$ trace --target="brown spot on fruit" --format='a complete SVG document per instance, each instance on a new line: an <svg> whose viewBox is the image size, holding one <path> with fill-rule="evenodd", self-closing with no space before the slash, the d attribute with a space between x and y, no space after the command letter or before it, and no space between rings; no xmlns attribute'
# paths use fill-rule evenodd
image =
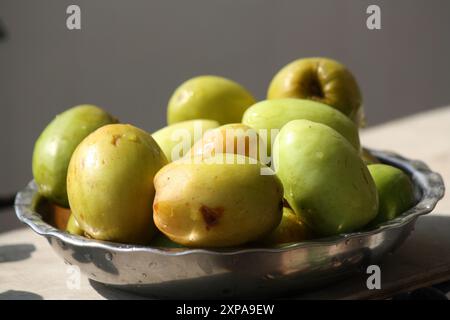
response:
<svg viewBox="0 0 450 320"><path fill-rule="evenodd" d="M156 201L153 205L153 211L158 211L158 208L159 206L157 202Z"/></svg>
<svg viewBox="0 0 450 320"><path fill-rule="evenodd" d="M112 138L111 143L112 145L117 146L118 140L122 137L119 135L113 135Z"/></svg>
<svg viewBox="0 0 450 320"><path fill-rule="evenodd" d="M321 82L318 75L314 70L310 70L302 79L299 84L300 90L298 91L303 92L303 98L307 98L312 100L319 101L325 97L322 87Z"/></svg>
<svg viewBox="0 0 450 320"><path fill-rule="evenodd" d="M206 229L208 230L212 227L216 226L219 222L220 217L223 215L224 209L223 207L210 208L210 207L203 205L200 208L200 212L202 215L206 225Z"/></svg>
<svg viewBox="0 0 450 320"><path fill-rule="evenodd" d="M323 98L324 98L324 94L322 90L321 85L318 79L312 79L312 80L309 85L309 90L310 98L316 99L319 100Z"/></svg>

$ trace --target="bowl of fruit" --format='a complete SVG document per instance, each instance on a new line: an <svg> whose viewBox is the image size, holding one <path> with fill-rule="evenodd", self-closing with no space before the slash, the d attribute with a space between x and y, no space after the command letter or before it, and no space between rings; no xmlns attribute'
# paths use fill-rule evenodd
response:
<svg viewBox="0 0 450 320"><path fill-rule="evenodd" d="M215 76L199 76L185 82L176 89L169 101L167 111L168 125L151 134L130 124L123 124L101 108L91 105L80 105L67 110L51 121L36 141L32 161L34 179L16 196L15 209L19 219L48 240L51 246L67 264L78 266L92 281L153 297L170 298L268 297L280 295L322 285L352 273L360 267L377 262L401 245L413 229L418 216L431 212L444 193L443 179L420 161L407 159L395 153L364 149L360 143L358 128L365 123L361 95L354 76L340 63L326 58L308 58L294 61L280 70L270 84L266 100L257 102L245 88L231 80Z"/></svg>

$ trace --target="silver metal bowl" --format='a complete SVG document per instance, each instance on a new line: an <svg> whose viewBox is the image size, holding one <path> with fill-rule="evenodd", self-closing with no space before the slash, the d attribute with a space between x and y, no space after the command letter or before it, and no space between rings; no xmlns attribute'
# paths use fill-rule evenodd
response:
<svg viewBox="0 0 450 320"><path fill-rule="evenodd" d="M221 298L272 297L326 284L351 273L363 266L378 262L383 256L399 247L413 230L417 218L432 211L437 203L444 195L444 185L441 176L431 171L423 162L406 159L393 153L370 150L382 162L399 167L410 175L416 188L417 204L397 218L374 228L337 236L270 248L259 248L253 247L230 249L188 249L160 248L123 244L93 240L69 234L54 227L42 219L44 214L35 210L38 197L36 185L32 182L17 194L15 205L17 217L37 233L47 238L54 250L69 264L77 265L91 280L148 296L163 298Z"/></svg>

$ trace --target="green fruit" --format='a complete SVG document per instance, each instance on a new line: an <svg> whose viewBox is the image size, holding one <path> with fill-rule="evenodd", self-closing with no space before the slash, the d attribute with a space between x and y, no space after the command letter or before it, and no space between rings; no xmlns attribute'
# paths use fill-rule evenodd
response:
<svg viewBox="0 0 450 320"><path fill-rule="evenodd" d="M358 129L345 115L326 105L321 103L308 100L296 99L276 99L272 100L267 100L259 102L250 107L245 113L243 117L242 122L256 130L267 129L267 144L270 148L273 138L271 129L280 129L287 123L292 120L303 119L312 121L324 124L332 128L337 131L342 135L358 150L360 149L360 143Z"/></svg>
<svg viewBox="0 0 450 320"><path fill-rule="evenodd" d="M67 180L67 186L69 202L73 214L86 234L96 239L113 241L125 243L148 243L156 231L152 217L152 206L155 190L153 184L153 178L157 171L166 164L167 160L162 151L152 137L144 131L130 125L114 124L101 127L84 139L74 152L69 165Z"/></svg>
<svg viewBox="0 0 450 320"><path fill-rule="evenodd" d="M186 155L195 142L202 138L203 134L208 130L219 127L219 122L212 120L204 120L201 119L197 120L192 120L180 122L163 128L153 133L152 136L161 148L169 162L176 160ZM175 159L171 156L174 152Z"/></svg>
<svg viewBox="0 0 450 320"><path fill-rule="evenodd" d="M101 126L117 122L118 121L101 109L92 105L81 105L72 108L60 114L46 127L37 140L34 147L32 163L32 168L34 179L39 188L39 192L45 197L62 206L68 207L68 203L66 187L66 182L67 170L71 156L78 144L87 136Z"/></svg>
<svg viewBox="0 0 450 320"><path fill-rule="evenodd" d="M378 209L378 198L375 184L367 168L361 159L359 154L342 135L328 126L306 120L294 120L284 126L277 137L274 144L273 160L276 171L283 184L285 192L285 197L291 207L312 230L323 236L329 236L356 230L366 225L376 216Z"/></svg>
<svg viewBox="0 0 450 320"><path fill-rule="evenodd" d="M255 130L244 124L240 123L234 123L221 126L205 133L201 139L194 144L190 151L189 156L201 156L205 158L213 156L220 153L229 153L240 154L258 160L260 148L265 148L265 144Z"/></svg>
<svg viewBox="0 0 450 320"><path fill-rule="evenodd" d="M169 101L167 115L168 125L183 121L197 119L209 119L218 121L221 125L229 123L233 123L240 122L244 111L251 105L255 103L255 99L247 90L237 83L225 78L214 76L201 76L190 79L176 89Z"/></svg>
<svg viewBox="0 0 450 320"><path fill-rule="evenodd" d="M84 232L77 221L74 215L72 214L71 214L67 223L66 231L72 234L77 235L84 235Z"/></svg>
<svg viewBox="0 0 450 320"><path fill-rule="evenodd" d="M379 207L378 214L371 224L374 225L393 219L412 207L415 202L414 187L408 175L398 168L383 164L373 164L368 166L368 169L374 180L376 185L379 197Z"/></svg>
<svg viewBox="0 0 450 320"><path fill-rule="evenodd" d="M362 124L363 120L362 99L359 87L354 77L348 69L337 61L325 58L306 58L296 60L283 67L274 77L270 84L267 95L268 99L289 98L299 98L313 100L324 103L337 109L346 115L358 124Z"/></svg>
<svg viewBox="0 0 450 320"><path fill-rule="evenodd" d="M312 234L311 230L301 221L299 217L292 209L284 207L283 212L282 218L280 223L274 231L267 236L262 239L261 243L269 246L273 245L277 245L287 243L299 242L304 241L311 238Z"/></svg>
<svg viewBox="0 0 450 320"><path fill-rule="evenodd" d="M225 247L236 246L256 240L269 233L279 224L281 217L283 188L278 178L274 175L260 175L263 167L268 168L259 163L249 165L249 158L241 155L229 154L218 154L208 159L197 157L179 160L171 163L159 171L154 180L156 192L153 208L154 212L154 221L159 230L173 241L188 247ZM226 156L230 157L230 162L226 162Z"/></svg>
<svg viewBox="0 0 450 320"><path fill-rule="evenodd" d="M150 246L156 247L167 248L185 248L185 247L181 245L174 242L162 234L157 234L159 235L156 235L152 241L151 240Z"/></svg>

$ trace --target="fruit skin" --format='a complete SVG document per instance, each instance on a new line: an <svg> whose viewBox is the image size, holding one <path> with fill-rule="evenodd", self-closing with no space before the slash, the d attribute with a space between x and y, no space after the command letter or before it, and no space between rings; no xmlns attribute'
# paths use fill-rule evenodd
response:
<svg viewBox="0 0 450 320"><path fill-rule="evenodd" d="M259 160L259 148L265 148L265 144L259 136L257 131L242 123L224 125L205 133L203 137L193 145L188 156L202 156L206 158L213 156L217 153L230 153L239 154L254 159Z"/></svg>
<svg viewBox="0 0 450 320"><path fill-rule="evenodd" d="M229 123L233 123L240 122L244 111L251 105L255 103L254 97L243 87L239 84L231 80L222 77L214 76L199 76L191 79L180 85L175 91L169 101L167 113L167 120L169 125L182 121L197 119L209 119L218 121L221 125Z"/></svg>
<svg viewBox="0 0 450 320"><path fill-rule="evenodd" d="M83 236L84 234L84 232L75 218L76 217L72 214L71 214L67 223L66 230L67 232L75 235L79 235Z"/></svg>
<svg viewBox="0 0 450 320"><path fill-rule="evenodd" d="M232 159L232 163L224 162L225 154L217 154L209 159L203 159L199 156L193 159L183 159L170 163L158 172L154 180L156 191L153 207L154 211L154 221L159 230L174 242L190 247L225 247L236 246L256 240L271 232L280 222L282 213L282 203L283 188L278 178L274 175L261 175L262 163L248 164L249 159L241 155L228 154Z"/></svg>
<svg viewBox="0 0 450 320"><path fill-rule="evenodd" d="M324 124L329 126L337 131L341 134L358 150L360 149L360 143L358 129L355 124L344 115L333 108L322 103L308 100L287 98L283 99L265 100L252 105L244 114L242 122L258 131L262 129L267 129L267 144L270 148L272 141L270 130L275 129L280 129L290 121L300 119L308 120Z"/></svg>
<svg viewBox="0 0 450 320"><path fill-rule="evenodd" d="M306 120L294 120L284 126L275 140L273 157L275 169L284 186L286 199L291 207L313 231L322 236L331 236L341 233L354 231L366 225L376 216L378 209L378 197L375 184L358 153L343 136L328 126Z"/></svg>
<svg viewBox="0 0 450 320"><path fill-rule="evenodd" d="M312 238L312 231L307 227L305 223L300 220L299 216L290 208L284 207L283 212L282 218L280 223L275 230L274 230L267 236L261 240L261 243L268 246L289 243L297 242L301 242Z"/></svg>
<svg viewBox="0 0 450 320"><path fill-rule="evenodd" d="M153 178L157 171L166 164L167 160L162 151L152 137L144 131L131 125L119 124L103 126L91 134L78 146L73 155L69 165L67 181L67 187L70 206L73 214L83 230L92 238L127 243L148 243L156 231L152 218L152 206L155 190L153 184Z"/></svg>
<svg viewBox="0 0 450 320"><path fill-rule="evenodd" d="M87 136L101 126L117 122L117 120L100 108L93 105L80 105L69 109L58 115L50 122L40 135L35 144L33 153L32 164L32 168L34 179L39 188L39 192L45 197L61 206L68 207L68 203L66 187L67 170L71 156L78 144Z"/></svg>
<svg viewBox="0 0 450 320"><path fill-rule="evenodd" d="M268 99L286 98L299 98L313 100L324 103L335 108L343 113L359 125L363 124L364 120L362 105L362 98L359 87L354 77L348 69L340 63L332 59L316 57L295 60L282 68L274 77L269 86L267 96Z"/></svg>
<svg viewBox="0 0 450 320"><path fill-rule="evenodd" d="M368 166L368 169L376 185L379 197L379 207L378 214L371 224L374 225L388 221L396 217L412 207L415 202L414 187L408 175L401 170L395 167L383 164L373 164Z"/></svg>
<svg viewBox="0 0 450 320"><path fill-rule="evenodd" d="M153 133L152 136L161 148L169 162L171 162L180 158L186 154L181 154L175 159L172 158L172 151L179 146L184 143L185 139L190 136L190 141L186 141L186 150L178 149L176 150L183 150L187 153L196 141L202 138L203 134L208 130L219 127L219 122L212 120L199 119L197 120L192 120L180 122L163 128Z"/></svg>

